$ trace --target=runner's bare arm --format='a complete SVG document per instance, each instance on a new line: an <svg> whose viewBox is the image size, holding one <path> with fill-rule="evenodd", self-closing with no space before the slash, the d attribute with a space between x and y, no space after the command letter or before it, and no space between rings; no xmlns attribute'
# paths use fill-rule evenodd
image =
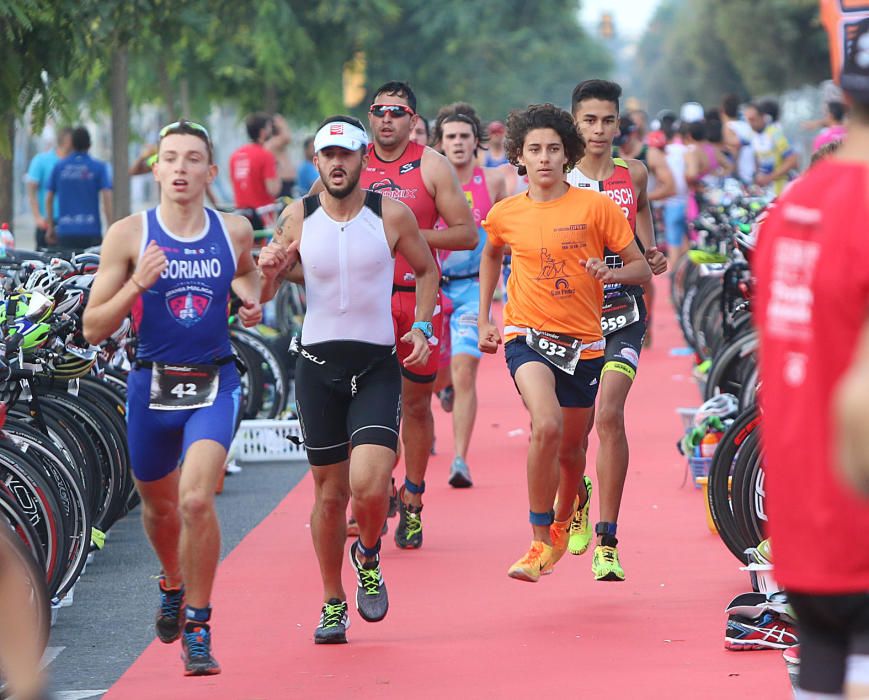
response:
<svg viewBox="0 0 869 700"><path fill-rule="evenodd" d="M653 274L661 274L667 270L667 257L657 249L656 244L653 219L647 193L648 179L648 173L644 164L637 160L629 160L628 163L633 184L636 191L637 207L636 233L643 246L644 255L652 270Z"/></svg>
<svg viewBox="0 0 869 700"><path fill-rule="evenodd" d="M500 276L504 253L504 246L495 246L488 239L481 254L480 267L480 298L478 319L479 341L479 349L488 353L494 353L501 341L497 328L491 321L491 308L494 292Z"/></svg>
<svg viewBox="0 0 869 700"><path fill-rule="evenodd" d="M237 263L235 276L232 282L232 288L243 304L237 313L244 326L251 326L260 322L262 317L262 311L260 303L261 284L259 271L252 257L253 237L252 226L246 218L231 214L221 214L231 238L235 251Z"/></svg>
<svg viewBox="0 0 869 700"><path fill-rule="evenodd" d="M83 318L84 334L89 343L96 344L102 342L117 329L128 314L141 293L153 285L169 264L162 250L152 241L137 261L142 234L141 216L129 216L115 223L109 228L102 246L100 264Z"/></svg>
<svg viewBox="0 0 869 700"><path fill-rule="evenodd" d="M423 175L426 185L433 193L437 211L448 227L440 230L424 229L420 231L431 247L448 250L474 250L479 240L472 213L453 167L444 156L429 148L425 149L422 160Z"/></svg>
<svg viewBox="0 0 869 700"><path fill-rule="evenodd" d="M656 184L655 189L647 193L650 202L660 201L676 194L675 180L667 162L664 153L658 149L650 148L647 157L649 169L655 178Z"/></svg>
<svg viewBox="0 0 869 700"><path fill-rule="evenodd" d="M623 262L623 267L612 270L613 274L612 282L624 284L637 285L643 285L651 280L652 274L650 267L646 259L640 251L636 242L632 241L629 245L618 253Z"/></svg>
<svg viewBox="0 0 869 700"><path fill-rule="evenodd" d="M409 262L416 278L416 321L430 322L436 306L439 280L438 271L430 249L420 232L413 212L402 203L383 196L383 211L384 225L390 233L390 237L395 241L394 248Z"/></svg>
<svg viewBox="0 0 869 700"><path fill-rule="evenodd" d="M300 199L287 206L280 215L276 225L274 238L260 253L258 264L261 278L261 290L260 299L264 302L273 298L284 279L300 283L304 282L302 266L300 262L298 251L304 214L304 205Z"/></svg>
<svg viewBox="0 0 869 700"><path fill-rule="evenodd" d="M485 168L486 181L490 197L491 204L494 204L508 196L506 179L503 171L498 168Z"/></svg>
<svg viewBox="0 0 869 700"><path fill-rule="evenodd" d="M416 280L416 299L415 322L431 322L437 304L439 275L431 250L419 230L417 221L412 211L405 204L383 197L383 220L390 239L395 241L395 250L407 260L413 270ZM429 360L431 349L428 339L420 329L412 329L399 339L402 343L413 344L413 349L403 362L405 367L423 366Z"/></svg>

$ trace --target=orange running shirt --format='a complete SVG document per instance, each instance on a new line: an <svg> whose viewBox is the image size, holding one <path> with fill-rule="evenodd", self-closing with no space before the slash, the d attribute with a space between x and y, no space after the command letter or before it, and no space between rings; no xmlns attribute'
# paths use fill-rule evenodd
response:
<svg viewBox="0 0 869 700"><path fill-rule="evenodd" d="M511 272L507 285L508 300L504 312L505 341L518 336L526 328L565 334L578 339L585 345L602 340L600 320L603 298L603 285L591 277L585 269L585 262L592 257L604 259L604 247L619 254L634 241L634 235L621 209L608 196L589 190L572 187L558 199L546 202L533 201L524 192L496 203L482 224L493 246L509 245L511 249ZM603 349L583 350L582 360L602 356Z"/></svg>

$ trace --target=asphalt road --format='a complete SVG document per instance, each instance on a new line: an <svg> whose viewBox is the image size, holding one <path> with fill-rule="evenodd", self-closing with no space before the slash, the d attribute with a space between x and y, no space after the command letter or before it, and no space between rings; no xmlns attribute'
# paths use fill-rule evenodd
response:
<svg viewBox="0 0 869 700"><path fill-rule="evenodd" d="M159 564L145 536L138 509L114 525L110 532L104 550L98 552L75 587L72 605L59 610L46 655L51 686L57 694L57 700L83 700L100 697L123 673L154 638L153 619L157 603L157 579ZM248 464L240 473L226 478L224 491L217 499L223 541L222 559L284 498L308 470L307 462Z"/></svg>

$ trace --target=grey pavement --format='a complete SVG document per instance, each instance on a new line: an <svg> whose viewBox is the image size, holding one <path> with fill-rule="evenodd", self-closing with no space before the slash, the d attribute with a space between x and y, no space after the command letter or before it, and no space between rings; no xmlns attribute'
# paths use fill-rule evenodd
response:
<svg viewBox="0 0 869 700"><path fill-rule="evenodd" d="M57 623L53 627L46 659L52 659L48 667L52 687L58 700L84 700L101 697L154 639L153 619L157 601L157 579L159 564L144 534L138 508L111 528L104 549L96 555L75 587L73 604L58 611ZM217 500L222 532L222 559L234 549L244 536L265 518L301 479L308 469L307 462L246 464L241 472L226 478L224 490Z"/></svg>

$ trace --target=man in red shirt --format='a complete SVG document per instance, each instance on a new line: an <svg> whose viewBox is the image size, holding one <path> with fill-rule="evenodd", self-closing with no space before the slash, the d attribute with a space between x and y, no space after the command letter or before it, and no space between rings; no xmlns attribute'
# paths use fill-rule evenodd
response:
<svg viewBox="0 0 869 700"><path fill-rule="evenodd" d="M281 190L281 181L278 175L275 155L263 146L273 133L273 118L267 114L258 112L248 115L245 121L247 132L251 142L237 149L230 157L230 173L234 194L236 208L251 211L241 213L250 220L255 230L264 228L264 222L257 209L274 203Z"/></svg>
<svg viewBox="0 0 869 700"><path fill-rule="evenodd" d="M869 502L852 490L840 476L841 460L835 449L835 407L839 407L846 427L854 425L854 377L866 377L869 355L864 344L855 355L860 337L868 333L869 263L865 255L866 222L869 217L869 21L861 22L840 81L852 109L848 136L838 153L816 164L782 194L761 229L755 260L764 429L766 506L777 582L785 588L798 618L801 655L798 697L839 698L847 685L847 697L869 697ZM852 445L865 427L843 431L846 445ZM856 392L865 398L867 391L865 380ZM865 426L866 408L859 414Z"/></svg>

